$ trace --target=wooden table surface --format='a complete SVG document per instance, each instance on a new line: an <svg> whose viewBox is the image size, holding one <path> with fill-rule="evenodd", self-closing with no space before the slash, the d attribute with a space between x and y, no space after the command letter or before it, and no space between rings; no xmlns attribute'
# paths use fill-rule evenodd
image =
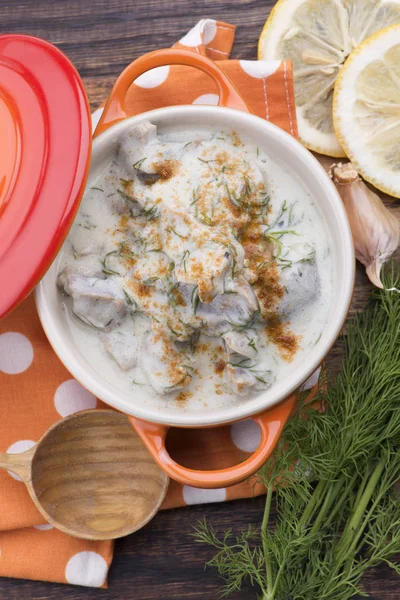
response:
<svg viewBox="0 0 400 600"><path fill-rule="evenodd" d="M208 17L227 21L238 26L233 54L235 58L255 59L258 36L274 2L273 0L187 0L0 0L0 33L25 33L41 37L55 44L69 56L82 76L93 110L105 99L115 79L127 64L143 53L157 48L170 46L192 27L201 18ZM212 555L207 547L197 545L190 536L192 525L204 515L221 531L233 526L234 531L251 523L258 526L261 521L264 501L263 497L226 503L191 507L161 513L141 531L117 542L107 591L22 580L0 579L0 600L29 600L95 599L116 600L126 599L149 600L217 600L219 580L214 570L204 571L204 564ZM365 588L375 600L398 600L400 596L399 579L385 566L369 573L365 579ZM364 305L370 288L362 268L358 264L355 296L353 300L352 311L361 309ZM238 600L255 600L255 590L248 587L234 596ZM331 353L329 363L334 368L339 368L340 350L338 344ZM394 211L400 212L398 203Z"/></svg>

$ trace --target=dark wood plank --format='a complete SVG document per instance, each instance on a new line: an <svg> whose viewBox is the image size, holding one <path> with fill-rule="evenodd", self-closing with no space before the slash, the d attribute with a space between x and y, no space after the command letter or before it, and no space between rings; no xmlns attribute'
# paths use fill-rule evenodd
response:
<svg viewBox="0 0 400 600"><path fill-rule="evenodd" d="M67 54L76 66L84 81L93 110L104 100L116 77L127 64L144 52L171 45L184 34L201 18L208 17L226 21L238 25L233 55L239 58L256 59L256 43L274 0L144 0L0 0L0 33L18 32L39 36L55 44ZM221 531L231 527L237 530L250 524L259 525L263 509L263 497L227 503L201 506L163 512L141 531L118 542L109 580L109 591L97 590L22 580L0 579L0 600L23 600L98 599L116 600L136 598L140 600L216 600L219 581L213 570L204 571L204 564L211 556L210 550L195 543L190 534L193 524L204 515ZM375 600L396 600L400 597L398 580L387 567L381 567L366 576L365 588ZM360 310L365 306L370 288L362 267L358 264L355 291L351 312ZM340 342L332 350L328 363L334 370L340 367ZM238 600L253 600L256 592L248 587L235 596ZM395 210L400 213L400 205L396 204Z"/></svg>

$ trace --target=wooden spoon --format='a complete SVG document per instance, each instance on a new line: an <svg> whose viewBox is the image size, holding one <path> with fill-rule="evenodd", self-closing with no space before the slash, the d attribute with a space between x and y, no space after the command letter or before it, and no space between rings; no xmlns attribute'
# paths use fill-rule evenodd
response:
<svg viewBox="0 0 400 600"><path fill-rule="evenodd" d="M166 495L169 479L154 461L124 414L109 410L88 410L71 415L53 425L33 448L19 454L0 453L0 468L11 470L22 478L35 504L46 520L60 530L72 536L94 540L112 539L125 536L141 528L155 515Z"/></svg>

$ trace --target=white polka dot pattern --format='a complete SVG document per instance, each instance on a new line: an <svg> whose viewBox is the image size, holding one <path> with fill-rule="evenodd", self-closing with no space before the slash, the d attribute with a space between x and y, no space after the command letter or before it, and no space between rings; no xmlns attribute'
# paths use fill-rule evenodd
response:
<svg viewBox="0 0 400 600"><path fill-rule="evenodd" d="M301 389L303 390L310 389L316 385L318 383L321 370L321 367L319 367L306 381L302 386Z"/></svg>
<svg viewBox="0 0 400 600"><path fill-rule="evenodd" d="M209 44L214 38L217 32L217 25L215 20L209 19L205 19L203 22L203 41L205 44Z"/></svg>
<svg viewBox="0 0 400 600"><path fill-rule="evenodd" d="M195 47L200 45L204 42L206 44L210 43L214 38L217 32L217 26L215 20L209 19L203 19L198 22L184 37L180 39L180 44L190 47Z"/></svg>
<svg viewBox="0 0 400 600"><path fill-rule="evenodd" d="M249 75L255 78L260 79L267 77L273 74L277 69L281 63L281 61L256 61L240 60L239 62L242 69Z"/></svg>
<svg viewBox="0 0 400 600"><path fill-rule="evenodd" d="M59 365L49 345L45 345L36 310L30 296L21 307L1 323L0 336L0 394L5 414L10 413L10 419L4 419L3 427L7 432L7 444L17 440L10 448L10 452L22 452L33 446L34 442L20 438L39 436L30 427L30 418L33 413L39 427L48 428L48 418L55 420L84 409L96 408L96 398L86 390ZM17 564L22 576L32 576L36 579L98 587L105 583L112 550L111 542L95 544L89 541L72 541L45 522L32 527L32 513L21 509L25 503L34 509L23 484L15 482L5 474L1 494L3 522L6 526L11 516L19 518L18 527L26 528L21 542L15 545L14 535L3 536L0 552L7 557L6 575L11 573L13 564ZM225 63L226 71L234 81L245 83L244 97L252 102L252 110L260 116L270 118L274 123L292 134L296 128L295 104L292 92L291 70L288 65L289 78L283 67L277 69L279 63L266 64L248 61L231 61ZM217 93L206 94L196 86L189 70L183 81L176 81L179 70L165 65L144 74L137 79L134 98L126 106L130 114L139 114L158 107L159 99L181 103L218 105ZM204 54L214 60L229 60L235 26L204 19L181 40L196 55ZM168 506L175 507L183 505L225 501L234 497L247 496L266 492L259 483L254 488L246 482L232 489L204 490L182 485L171 486L168 497ZM257 425L249 421L234 425L231 436L219 440L217 435L209 447L208 459L212 460L216 453L226 452L226 457L231 464L238 463L244 452L256 450L260 435ZM14 413L15 425L12 416L15 400L14 392L30 396L25 411ZM104 108L99 108L92 114L92 127L95 131ZM26 329L21 327L21 312L26 324L33 324ZM31 565L32 551L37 555L36 566ZM51 564L42 558L50 553L52 557ZM6 394L2 394L1 381L5 386ZM273 110L278 101L279 111ZM21 502L14 501L19 494Z"/></svg>
<svg viewBox="0 0 400 600"><path fill-rule="evenodd" d="M65 574L68 583L83 586L100 587L104 584L107 574L108 567L106 562L100 554L92 551L83 551L72 556L69 560L66 567Z"/></svg>
<svg viewBox="0 0 400 600"><path fill-rule="evenodd" d="M60 384L56 391L54 398L55 407L58 413L63 417L67 416L80 411L95 408L97 404L96 397L82 386L79 382L74 379L70 379Z"/></svg>
<svg viewBox="0 0 400 600"><path fill-rule="evenodd" d="M153 69L141 75L136 79L134 83L139 87L148 89L157 87L158 86L165 82L168 77L169 71L169 66L161 66Z"/></svg>
<svg viewBox="0 0 400 600"><path fill-rule="evenodd" d="M22 334L17 332L7 332L0 335L0 371L12 375L21 373L28 369L32 363L34 354L32 345L28 338Z"/></svg>
<svg viewBox="0 0 400 600"><path fill-rule="evenodd" d="M5 451L9 454L18 454L23 452L33 447L37 442L30 440L20 440L15 442ZM8 470L9 475L14 479L18 481L23 481L20 476Z"/></svg>
<svg viewBox="0 0 400 600"><path fill-rule="evenodd" d="M234 423L231 428L231 434L232 440L236 447L243 451L254 452L259 446L261 439L261 434L259 426L251 419L247 419L245 420Z"/></svg>
<svg viewBox="0 0 400 600"><path fill-rule="evenodd" d="M217 105L219 100L219 96L218 95L209 93L210 94L204 94L196 98L192 103L193 104L213 105Z"/></svg>
<svg viewBox="0 0 400 600"><path fill-rule="evenodd" d="M94 111L91 115L92 127L92 133L94 132L97 126L102 114L104 109L102 108L98 108L98 109Z"/></svg>
<svg viewBox="0 0 400 600"><path fill-rule="evenodd" d="M195 488L190 486L184 485L183 490L183 494L186 504L191 505L197 504L217 502L221 502L226 500L226 488L210 489L203 489Z"/></svg>

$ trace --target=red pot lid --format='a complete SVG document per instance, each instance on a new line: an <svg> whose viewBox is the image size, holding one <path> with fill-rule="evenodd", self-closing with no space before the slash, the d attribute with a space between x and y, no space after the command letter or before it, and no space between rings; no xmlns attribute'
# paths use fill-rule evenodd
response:
<svg viewBox="0 0 400 600"><path fill-rule="evenodd" d="M66 236L78 208L87 177L91 145L90 114L86 95L78 73L67 58L56 48L43 40L23 35L0 35L0 319L4 316L27 295L47 270Z"/></svg>

